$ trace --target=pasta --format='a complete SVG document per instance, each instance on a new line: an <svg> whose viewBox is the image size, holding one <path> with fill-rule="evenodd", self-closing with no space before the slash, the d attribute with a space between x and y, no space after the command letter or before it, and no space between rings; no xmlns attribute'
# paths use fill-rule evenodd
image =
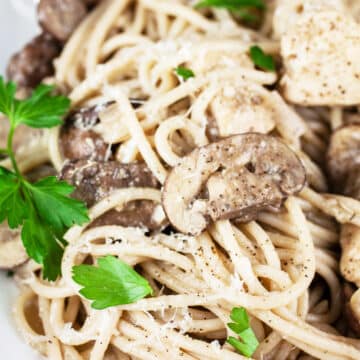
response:
<svg viewBox="0 0 360 360"><path fill-rule="evenodd" d="M197 237L176 232L149 232L144 229L110 224L90 226L110 209L122 209L130 201L147 200L161 204L161 190L145 187L116 189L90 208L90 224L72 227L66 234L67 245L62 263L62 277L51 284L41 279L41 266L30 260L15 271L21 289L21 294L14 309L16 323L25 341L49 359L234 359L246 358L224 342L231 332L227 325L232 307L245 307L251 317L251 325L260 344L252 358L259 360L301 359L350 360L360 359L360 340L344 335L342 288L338 263L339 223L360 226L360 206L358 200L328 193L327 179L320 165L331 131L344 123L345 109L341 106L309 108L289 105L274 87L278 79L276 72L265 72L255 67L248 54L249 47L257 43L265 52L277 56L281 53L279 40L271 38L273 5L269 5L262 27L257 31L239 25L227 10L219 9L198 11L182 0L103 0L85 19L72 35L55 64L55 76L48 80L69 95L73 109L108 104L99 113L100 122L93 128L107 143L118 144L115 155L117 162L128 163L143 160L159 183L163 186L171 169L194 148L212 143L214 133L208 131L210 118L215 119L220 137L245 132L261 132L277 136L297 154L306 169L307 185L300 193L289 197L280 212L261 211L256 219L243 224L229 219L216 221ZM99 311L91 308L88 300L79 295L79 286L72 278L72 266L84 263L95 263L97 258L113 254L136 268L150 283L155 295L136 302ZM45 132L40 143L26 145L16 153L20 168L26 172L48 161L60 172L65 159L60 148L60 129ZM192 69L196 76L185 81L173 72L179 65ZM240 121L231 120L235 111ZM1 165L11 166L6 159Z"/></svg>

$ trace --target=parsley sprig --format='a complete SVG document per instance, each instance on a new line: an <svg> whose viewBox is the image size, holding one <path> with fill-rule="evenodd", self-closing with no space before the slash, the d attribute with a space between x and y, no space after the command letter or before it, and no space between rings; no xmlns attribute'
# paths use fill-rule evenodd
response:
<svg viewBox="0 0 360 360"><path fill-rule="evenodd" d="M235 11L241 8L248 7L253 7L261 10L265 8L265 4L263 0L201 0L194 6L197 8L209 7L213 7L224 8L230 10Z"/></svg>
<svg viewBox="0 0 360 360"><path fill-rule="evenodd" d="M226 324L232 331L238 335L240 339L230 336L226 341L235 348L238 352L247 357L251 357L258 347L259 343L251 327L248 315L245 308L241 307L236 307L232 309L230 317L233 322Z"/></svg>
<svg viewBox="0 0 360 360"><path fill-rule="evenodd" d="M275 67L275 63L273 57L270 55L265 54L263 50L258 46L254 46L250 47L250 56L254 64L258 67L263 70L267 70L273 72L275 72L276 68Z"/></svg>
<svg viewBox="0 0 360 360"><path fill-rule="evenodd" d="M114 306L132 303L141 299L148 295L152 294L153 291L147 280L140 275L129 265L113 256L108 256L98 259L98 267L84 264L73 267L73 280L84 287L79 292L88 299L93 300L92 307L99 310Z"/></svg>
<svg viewBox="0 0 360 360"><path fill-rule="evenodd" d="M229 10L234 16L239 18L251 24L256 22L260 20L259 15L265 10L266 6L265 2L262 0L202 0L195 4L195 8L200 9L198 8L210 7L221 8Z"/></svg>
<svg viewBox="0 0 360 360"><path fill-rule="evenodd" d="M54 281L61 274L61 260L66 242L63 237L67 229L75 224L82 224L88 221L87 209L84 203L69 197L74 188L65 182L59 180L55 177L47 177L32 184L26 180L20 171L12 147L15 130L21 124L36 128L51 128L62 123L62 116L68 111L70 104L69 99L63 96L52 96L53 86L41 85L34 90L31 96L24 100L16 99L16 85L12 82L6 83L0 75L0 112L5 115L10 123L6 149L0 149L0 153L9 157L13 170L11 171L0 166L0 223L7 220L9 227L13 229L22 226L21 238L28 255L37 262L43 265L43 278Z"/></svg>
<svg viewBox="0 0 360 360"><path fill-rule="evenodd" d="M180 66L174 69L174 70L176 74L184 80L188 80L190 78L195 77L195 76L194 72L190 69L185 67Z"/></svg>

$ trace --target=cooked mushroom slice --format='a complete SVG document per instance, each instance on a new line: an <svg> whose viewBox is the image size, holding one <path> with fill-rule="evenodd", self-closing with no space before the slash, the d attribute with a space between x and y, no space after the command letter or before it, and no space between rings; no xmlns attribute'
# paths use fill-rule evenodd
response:
<svg viewBox="0 0 360 360"><path fill-rule="evenodd" d="M76 186L73 196L86 202L89 207L106 196L113 190L121 188L134 187L144 187L159 188L159 183L145 164L141 163L123 164L115 161L103 162L96 162L87 160L71 161L62 169L61 178ZM160 205L148 200L138 200L127 203L121 210L114 209L107 212L93 222L90 226L111 225L132 226L146 228L150 230L155 230L163 227L166 223L165 216Z"/></svg>
<svg viewBox="0 0 360 360"><path fill-rule="evenodd" d="M181 163L172 169L166 180L163 191L162 200L164 209L172 225L182 232L193 235L201 233L206 227L210 220L228 219L235 218L241 221L248 221L256 218L259 211L265 210L278 209L289 195L299 192L305 184L306 177L304 168L297 156L282 142L273 137L256 133L249 133L233 136L197 149L182 159Z"/></svg>
<svg viewBox="0 0 360 360"><path fill-rule="evenodd" d="M96 133L92 128L99 122L99 112L102 108L102 106L95 106L97 107L84 108L72 113L67 119L60 132L60 148L62 153L65 158L71 160L80 159L103 160L107 159L109 156L109 145L103 139L100 134Z"/></svg>
<svg viewBox="0 0 360 360"><path fill-rule="evenodd" d="M145 163L137 163L125 164L114 161L104 162L85 160L71 161L66 164L61 171L60 178L63 179L76 186L74 197L82 200L86 202L88 206L92 206L96 202L108 195L112 190L121 188L132 187L147 187L158 188L159 186L157 179L153 175Z"/></svg>
<svg viewBox="0 0 360 360"><path fill-rule="evenodd" d="M0 225L0 269L11 269L25 262L28 258L20 237L20 230L10 230L5 222Z"/></svg>
<svg viewBox="0 0 360 360"><path fill-rule="evenodd" d="M281 39L281 52L284 62L285 74L281 81L284 95L291 102L304 105L321 105L336 106L360 104L360 63L356 60L360 55L360 25L344 12L332 10L310 12L302 17L295 26L291 27Z"/></svg>
<svg viewBox="0 0 360 360"><path fill-rule="evenodd" d="M39 84L44 78L53 74L54 70L53 61L59 54L61 48L56 40L49 34L44 33L36 37L17 53L13 55L9 62L7 69L7 77L17 83L19 86L32 88Z"/></svg>
<svg viewBox="0 0 360 360"><path fill-rule="evenodd" d="M51 34L60 41L66 41L82 20L86 16L87 10L85 3L81 0L40 0L38 7L38 16L39 22L43 29Z"/></svg>
<svg viewBox="0 0 360 360"><path fill-rule="evenodd" d="M356 187L359 181L360 161L360 124L353 124L341 128L337 130L332 134L327 155L327 166L329 174L334 184L335 190L339 191L347 195L351 195L360 199L355 193L356 191L360 192L360 185Z"/></svg>
<svg viewBox="0 0 360 360"><path fill-rule="evenodd" d="M166 217L162 209L161 205L149 200L136 200L128 203L120 210L113 209L107 212L92 222L91 227L109 225L117 225L129 227L136 227L145 228L151 230L159 230L167 225Z"/></svg>

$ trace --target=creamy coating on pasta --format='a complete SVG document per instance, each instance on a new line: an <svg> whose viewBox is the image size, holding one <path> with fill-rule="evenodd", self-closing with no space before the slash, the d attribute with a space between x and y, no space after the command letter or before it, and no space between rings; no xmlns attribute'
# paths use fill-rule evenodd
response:
<svg viewBox="0 0 360 360"><path fill-rule="evenodd" d="M354 196L329 194L329 178L325 171L325 155L331 133L359 114L360 72L358 57L360 50L359 6L356 1L294 1L295 7L287 1L268 1L261 27L254 30L237 21L229 10L217 8L194 9L193 3L183 0L102 0L91 11L72 34L55 63L55 75L47 79L70 97L73 110L96 107L98 119L89 125L93 134L87 141L88 161L99 161L97 151L101 147L101 161L115 161L124 164L144 163L149 171L141 184L113 188L91 199L89 224L73 227L66 234L67 245L62 262L62 276L55 282L45 282L41 276L41 266L30 260L17 268L15 276L22 292L14 308L15 322L25 341L48 359L152 359L247 359L224 341L232 332L227 326L232 308L241 306L246 309L259 344L252 358L259 360L299 359L360 360L360 342L347 325L344 313L343 281L339 268L339 243L341 228L351 227L357 231L360 225L360 203ZM211 223L199 234L185 234L170 227L161 203L169 173L193 150L233 135L254 132L273 136L281 140L300 160L306 172L306 184L300 193L289 196L279 211L259 210L255 219L243 222L224 218ZM91 309L89 300L78 294L80 288L72 278L72 266L84 263L96 263L96 259L108 255L118 256L147 279L153 290L153 295L133 303L100 310ZM22 144L16 151L20 169L26 172L48 162L61 173L68 162L62 143L65 130L57 128L41 134L40 140ZM150 225L138 226L101 221L103 215L140 201L155 204L152 219L158 230L149 229ZM278 72L264 71L253 63L248 50L255 44L276 59ZM178 67L192 69L194 76L185 80L176 73ZM9 160L2 160L1 165L10 166Z"/></svg>

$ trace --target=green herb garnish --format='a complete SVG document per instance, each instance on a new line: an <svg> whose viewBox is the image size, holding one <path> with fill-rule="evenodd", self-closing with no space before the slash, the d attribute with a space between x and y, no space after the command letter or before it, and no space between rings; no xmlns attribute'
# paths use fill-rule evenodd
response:
<svg viewBox="0 0 360 360"><path fill-rule="evenodd" d="M175 68L174 72L184 80L186 80L190 78L195 77L195 75L193 71L192 70L185 67L180 67L182 66Z"/></svg>
<svg viewBox="0 0 360 360"><path fill-rule="evenodd" d="M200 0L195 6L195 8L212 7L224 8L233 11L238 10L242 8L251 7L259 9L265 9L266 6L263 0Z"/></svg>
<svg viewBox="0 0 360 360"><path fill-rule="evenodd" d="M75 188L65 182L59 180L55 177L47 177L33 184L27 181L19 170L12 147L14 133L16 128L21 124L36 128L51 128L62 123L61 117L69 110L70 100L63 96L52 96L53 86L41 85L36 88L30 97L24 100L19 100L15 98L16 86L13 82L5 83L0 75L0 110L8 119L10 123L6 149L0 149L0 153L9 157L13 168L12 172L0 166L0 223L6 219L11 230L23 225L21 235L22 241L28 255L37 262L43 265L43 278L54 281L61 274L61 261L66 241L62 238L67 229L75 224L82 224L88 221L87 209L84 203L69 197Z"/></svg>
<svg viewBox="0 0 360 360"><path fill-rule="evenodd" d="M275 64L274 60L271 55L266 55L263 51L259 46L252 46L250 49L250 56L254 64L260 68L264 70L275 72Z"/></svg>
<svg viewBox="0 0 360 360"><path fill-rule="evenodd" d="M232 331L238 335L240 339L230 336L226 341L231 345L241 354L247 357L251 357L258 347L259 343L253 331L250 326L249 318L245 308L241 307L236 307L232 309L230 317L233 322L226 324Z"/></svg>
<svg viewBox="0 0 360 360"><path fill-rule="evenodd" d="M140 275L131 267L124 262L113 256L108 256L98 259L98 267L87 265L73 266L73 280L84 287L79 291L86 299L94 300L91 306L95 309L99 310L114 306L132 303L141 299L153 292L147 280Z"/></svg>

